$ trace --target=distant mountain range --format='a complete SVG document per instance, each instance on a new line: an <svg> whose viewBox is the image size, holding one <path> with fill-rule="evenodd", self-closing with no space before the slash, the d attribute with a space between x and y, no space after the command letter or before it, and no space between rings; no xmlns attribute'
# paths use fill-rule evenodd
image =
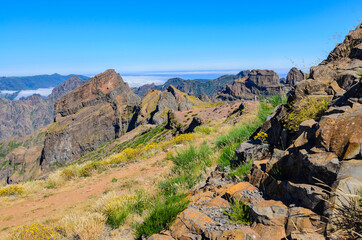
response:
<svg viewBox="0 0 362 240"><path fill-rule="evenodd" d="M59 85L71 77L75 75L74 74L66 75L62 75L55 73L56 74L48 75L25 76L23 77L0 77L0 90L9 90L14 91L27 90L31 90L40 88L44 88L55 87ZM87 79L88 77L80 75L76 75L79 77L83 79Z"/></svg>
<svg viewBox="0 0 362 240"><path fill-rule="evenodd" d="M181 91L190 95L196 96L200 96L201 94L205 94L209 96L214 96L223 89L225 85L233 83L235 79L245 78L250 72L249 70L245 70L233 75L224 75L218 78L209 80L205 79L186 80L181 78L172 78L168 80L162 85L148 84L132 89L134 93L142 97L150 90L154 89L163 91L172 85Z"/></svg>

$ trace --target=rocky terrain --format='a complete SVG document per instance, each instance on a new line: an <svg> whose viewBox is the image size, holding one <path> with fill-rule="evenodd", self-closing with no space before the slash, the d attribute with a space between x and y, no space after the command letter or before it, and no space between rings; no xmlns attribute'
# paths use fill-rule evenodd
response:
<svg viewBox="0 0 362 240"><path fill-rule="evenodd" d="M47 102L55 103L53 123L38 131L37 125L30 129L32 133L22 139L8 138L0 144L0 178L8 185L0 188L1 210L0 224L4 232L11 228L10 239L91 239L111 239L196 240L266 239L277 240L361 239L361 226L362 94L362 24L347 35L343 43L338 44L325 61L311 68L309 76L293 67L283 83L275 72L270 70L254 70L223 77L212 83L207 81L172 79L162 86L148 85L134 90L144 97L140 99L114 70L108 70L87 81L74 76L53 91L46 101L34 95L26 100L31 104L45 107L37 112L23 108L36 119L18 119L29 124L46 119L41 111L51 111ZM36 181L22 181L36 178ZM14 225L25 225L18 228Z"/></svg>
<svg viewBox="0 0 362 240"><path fill-rule="evenodd" d="M361 153L362 135L362 91L361 86L362 50L362 24L347 35L343 43L338 44L325 61L311 69L310 78L298 80L288 99L288 104L277 107L272 114L252 135L249 140L239 145L235 151L237 158L235 164L253 163L251 170L245 181L235 180L228 177L230 169L217 168L211 174L204 185L199 186L190 196L190 203L186 209L178 215L176 221L166 230L149 238L154 240L191 239L305 239L360 239L361 230L359 224L351 222L351 217L346 217L341 220L341 216L336 209L343 207L345 216L352 216L355 211L360 224L360 209L354 211L349 200L362 188L362 157ZM234 224L229 221L229 215L225 214L233 203L241 201L248 206L243 210L249 213L253 224ZM327 107L315 114L314 104L323 105ZM274 86L277 82L276 78L264 87ZM295 81L294 77L289 77L288 81Z"/></svg>

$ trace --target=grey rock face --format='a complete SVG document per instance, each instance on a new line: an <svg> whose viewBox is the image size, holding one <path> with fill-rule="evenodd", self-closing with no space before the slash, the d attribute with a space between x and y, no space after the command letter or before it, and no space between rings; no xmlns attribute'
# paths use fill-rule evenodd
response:
<svg viewBox="0 0 362 240"><path fill-rule="evenodd" d="M293 67L288 73L286 79L286 84L293 86L298 82L302 81L302 80L306 79L305 73L300 70L296 69L298 68Z"/></svg>

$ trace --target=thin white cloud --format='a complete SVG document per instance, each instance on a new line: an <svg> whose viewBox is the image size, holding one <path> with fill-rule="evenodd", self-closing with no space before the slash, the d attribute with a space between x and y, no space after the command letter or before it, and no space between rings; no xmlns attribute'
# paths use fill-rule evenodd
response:
<svg viewBox="0 0 362 240"><path fill-rule="evenodd" d="M34 94L38 94L42 96L46 96L50 95L52 91L55 88L51 87L49 88L41 88L34 90L23 90L19 92L19 93L14 100L18 100L23 97L28 97Z"/></svg>
<svg viewBox="0 0 362 240"><path fill-rule="evenodd" d="M9 94L13 94L17 92L18 91L6 90L1 90L0 93L2 95Z"/></svg>
<svg viewBox="0 0 362 240"><path fill-rule="evenodd" d="M130 87L137 87L145 84L149 84L154 83L157 85L163 84L168 79L171 77L167 76L129 76L125 75L121 77L125 80L124 81L128 83Z"/></svg>

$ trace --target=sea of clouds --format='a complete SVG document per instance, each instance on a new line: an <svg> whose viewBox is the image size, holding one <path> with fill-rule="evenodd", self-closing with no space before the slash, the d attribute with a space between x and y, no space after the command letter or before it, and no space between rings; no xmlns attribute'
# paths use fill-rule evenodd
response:
<svg viewBox="0 0 362 240"><path fill-rule="evenodd" d="M51 94L51 93L54 88L52 87L48 88L41 88L33 90L21 90L18 94L14 99L14 100L18 100L24 97L25 98L26 98L34 94L38 94L44 97L45 97Z"/></svg>

